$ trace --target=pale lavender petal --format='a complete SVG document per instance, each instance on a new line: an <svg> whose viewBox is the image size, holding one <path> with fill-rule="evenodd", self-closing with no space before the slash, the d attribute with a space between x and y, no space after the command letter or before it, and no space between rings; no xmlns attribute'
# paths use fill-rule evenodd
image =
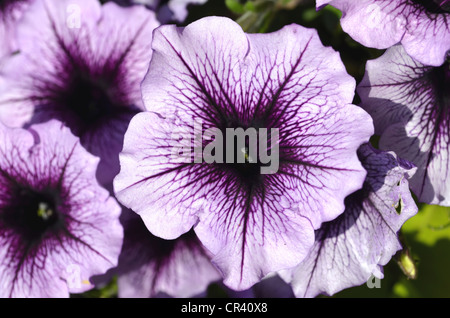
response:
<svg viewBox="0 0 450 318"><path fill-rule="evenodd" d="M295 296L293 292L292 287L281 278L276 272L270 274L265 277L259 282L254 285L250 288L246 290L240 291L236 291L229 288L225 285L219 283L219 287L225 292L228 297L233 298L294 298Z"/></svg>
<svg viewBox="0 0 450 318"><path fill-rule="evenodd" d="M69 126L74 134L80 137L82 144L93 154L101 158L98 171L98 177L102 184L108 184L119 171L118 155L122 146L124 133L132 116L143 109L140 85L147 71L151 55L152 32L159 25L153 12L142 6L124 8L110 2L102 6L97 0L64 0L58 1L36 0L24 16L18 28L18 35L20 52L6 60L2 75L2 81L0 103L0 119L9 126L16 127L44 122L55 117Z"/></svg>
<svg viewBox="0 0 450 318"><path fill-rule="evenodd" d="M174 240L164 240L154 236L149 232L140 218L133 212L125 210L123 225L125 230L124 243L118 266L118 287L119 297L126 298L144 298L162 295L173 297L192 297L205 292L209 284L221 279L220 274L211 263L209 254L203 247L193 232L189 232Z"/></svg>
<svg viewBox="0 0 450 318"><path fill-rule="evenodd" d="M450 205L450 130L450 100L448 88L450 84L450 65L447 60L442 66L436 67L426 66L412 59L401 46L392 47L380 58L368 62L365 75L358 87L358 92L361 97L361 105L373 116L377 134L381 135L380 144L381 149L394 151L400 156L412 162L417 166L418 170L414 177L410 180L411 188L421 202L444 205Z"/></svg>
<svg viewBox="0 0 450 318"><path fill-rule="evenodd" d="M252 287L253 298L294 298L295 296L293 292L292 287L288 284L277 274L273 273Z"/></svg>
<svg viewBox="0 0 450 318"><path fill-rule="evenodd" d="M420 62L427 65L438 66L444 63L446 57L450 50L450 11L448 8L445 12L435 13L424 11L416 13L420 9L413 6L409 15L407 28L401 42L407 53Z"/></svg>
<svg viewBox="0 0 450 318"><path fill-rule="evenodd" d="M168 239L176 238L193 227L200 240L213 255L213 263L220 269L227 285L234 289L247 289L270 272L296 265L305 256L314 240L313 230L319 228L322 222L332 220L344 210L343 198L350 193L360 188L366 174L356 155L356 149L369 138L373 131L371 119L362 109L350 104L353 98L355 82L346 72L337 52L323 46L314 30L292 25L271 34L245 34L237 24L226 18L211 17L199 20L184 28L164 25L155 31L153 45L154 52L148 73L142 85L144 103L147 111L134 117L126 134L121 159L121 172L115 180L116 195L123 204L141 215L146 225L153 234ZM192 130L194 120L203 120L203 131L215 127L222 131L227 127L259 127L276 128L280 130L279 155L280 167L272 174L260 174L259 165L193 163L190 156L188 162L181 163L171 159L172 147L179 142L173 139L175 132L187 136Z"/></svg>
<svg viewBox="0 0 450 318"><path fill-rule="evenodd" d="M360 158L368 173L363 189L358 191L346 198L346 210L336 219L323 225L316 233L316 241L308 257L296 268L279 272L281 277L291 284L297 297L314 297L320 294L332 295L346 288L361 285L368 281L372 274L383 279L382 268L402 246L398 238L398 232L405 221L417 213L418 209L411 195L408 185L408 178L414 173L415 169L412 164L402 159L398 159L394 153L376 150L367 144L362 146L359 151Z"/></svg>
<svg viewBox="0 0 450 318"><path fill-rule="evenodd" d="M16 31L16 26L23 14L28 8L28 6L35 0L3 0L0 4L0 62L1 64L1 59L11 54L17 50Z"/></svg>
<svg viewBox="0 0 450 318"><path fill-rule="evenodd" d="M119 221L120 207L114 199L96 182L95 175L98 159L85 151L76 137L71 134L70 130L57 121L51 121L44 124L34 125L27 130L6 128L0 125L0 215L0 297L68 297L70 293L83 292L93 287L90 278L95 275L102 274L117 264L123 238L123 230Z"/></svg>
<svg viewBox="0 0 450 318"><path fill-rule="evenodd" d="M450 11L447 3L429 0L361 0L357 1L351 0L332 0L330 1L317 1L317 9L329 4L342 11L341 25L344 31L357 41L366 46L381 49L385 49L399 43L403 45L408 54L420 62L427 65L439 66L445 61L446 55L450 48Z"/></svg>

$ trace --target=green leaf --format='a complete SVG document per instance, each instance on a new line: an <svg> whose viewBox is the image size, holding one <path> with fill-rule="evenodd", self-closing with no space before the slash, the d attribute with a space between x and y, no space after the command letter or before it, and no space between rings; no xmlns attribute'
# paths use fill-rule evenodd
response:
<svg viewBox="0 0 450 318"><path fill-rule="evenodd" d="M241 15L242 14L245 12L244 5L239 2L241 1L237 0L225 0L225 3L228 9L234 13Z"/></svg>
<svg viewBox="0 0 450 318"><path fill-rule="evenodd" d="M302 18L304 21L309 22L310 22L316 19L316 18L321 14L314 9L316 8L307 8L301 12Z"/></svg>
<svg viewBox="0 0 450 318"><path fill-rule="evenodd" d="M322 10L325 12L329 12L338 17L339 18L341 18L342 14L342 12L338 9L330 5L326 5Z"/></svg>
<svg viewBox="0 0 450 318"><path fill-rule="evenodd" d="M423 205L417 215L408 220L402 227L402 232L417 241L429 246L433 246L441 239L450 239L450 207L445 207L434 205Z"/></svg>
<svg viewBox="0 0 450 318"><path fill-rule="evenodd" d="M405 278L401 278L393 287L393 296L399 298L407 298L420 297L420 293L414 285L414 282Z"/></svg>
<svg viewBox="0 0 450 318"><path fill-rule="evenodd" d="M417 279L411 280L405 280L405 277L398 283L400 287L397 287L398 296L403 296L402 288L410 290L408 297L450 297L450 207L444 207L433 205L421 205L418 214L407 221L402 228L402 233L417 267Z"/></svg>
<svg viewBox="0 0 450 318"><path fill-rule="evenodd" d="M244 10L248 12L256 12L258 11L256 5L251 1L247 1L244 6Z"/></svg>

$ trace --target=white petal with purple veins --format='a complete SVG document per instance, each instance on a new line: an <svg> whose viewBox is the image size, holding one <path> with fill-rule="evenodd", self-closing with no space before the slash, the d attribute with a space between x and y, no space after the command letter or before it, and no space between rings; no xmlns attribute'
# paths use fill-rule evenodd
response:
<svg viewBox="0 0 450 318"><path fill-rule="evenodd" d="M386 51L380 58L368 62L365 75L358 87L358 92L361 97L361 106L373 115L376 132L381 135L380 144L381 149L394 151L400 156L414 163L419 169L410 182L412 190L418 197L421 202L444 205L450 205L450 163L449 159L450 147L450 102L448 90L450 79L450 70L448 60L442 66L436 67L426 66L412 59L401 46L394 46Z"/></svg>
<svg viewBox="0 0 450 318"><path fill-rule="evenodd" d="M334 6L342 11L341 25L344 31L357 41L366 46L381 49L385 49L399 43L403 45L410 56L427 65L439 66L444 62L447 52L450 48L450 15L448 4L439 4L433 0L344 0L331 0L327 1L316 1L317 8L321 8L327 4Z"/></svg>
<svg viewBox="0 0 450 318"><path fill-rule="evenodd" d="M99 166L98 177L102 184L110 183L119 170L118 155L122 147L123 137L131 117L143 109L140 84L146 74L151 57L152 32L159 25L153 12L142 6L126 8L120 7L114 3L108 3L102 6L97 0L64 0L58 1L36 0L24 16L18 28L18 44L21 52L7 59L2 74L2 84L0 102L0 120L9 126L16 127L44 122L54 118L59 119L69 126L74 134L80 137L82 144L93 154L102 158Z"/></svg>
<svg viewBox="0 0 450 318"><path fill-rule="evenodd" d="M213 261L222 273L228 286L240 290L248 288L272 271L296 265L307 253L314 239L314 229L319 228L322 222L332 220L344 210L343 198L361 187L365 174L356 155L356 149L369 138L373 131L371 119L362 109L350 104L353 98L355 82L346 72L337 52L323 46L314 30L292 25L270 34L245 34L237 24L226 18L211 17L199 20L184 28L164 26L155 31L153 46L154 51L148 74L142 85L144 103L147 111L134 117L126 134L121 160L121 172L115 180L115 192L121 202L141 215L146 225L153 234L166 238L176 238L193 227L200 240L213 255ZM223 133L228 128L279 129L279 169L273 174L262 174L259 168L264 166L260 157L247 156L247 163L221 163L174 162L170 157L174 142L171 137L176 128L186 135L198 119L202 121L203 133L208 128L216 128ZM239 152L243 149L225 149Z"/></svg>
<svg viewBox="0 0 450 318"><path fill-rule="evenodd" d="M78 293L93 288L90 279L93 275L102 274L117 264L123 238L123 230L119 221L120 207L114 199L96 182L95 175L98 159L85 151L76 137L58 121L53 121L46 123L32 126L28 130L12 129L0 126L0 252L0 297L68 297L69 293Z"/></svg>
<svg viewBox="0 0 450 318"><path fill-rule="evenodd" d="M221 279L219 272L211 263L209 254L192 231L185 234L174 240L166 240L153 236L147 229L140 218L132 211L124 210L123 221L125 232L124 243L118 266L118 287L119 297L130 298L141 298L156 297L161 294L173 297L193 297L205 292L209 284Z"/></svg>
<svg viewBox="0 0 450 318"><path fill-rule="evenodd" d="M307 258L296 268L279 272L281 276L292 285L296 297L314 297L320 294L332 295L346 288L360 285L368 281L372 274L382 279L382 266L386 265L394 254L402 247L397 234L403 223L409 218L416 214L418 209L412 197L408 187L408 178L415 173L415 168L408 162L396 158L395 154L376 150L368 145L364 145L359 149L360 158L368 173L364 187L358 191L346 198L346 209L343 214L333 221L323 224L316 234L316 241Z"/></svg>

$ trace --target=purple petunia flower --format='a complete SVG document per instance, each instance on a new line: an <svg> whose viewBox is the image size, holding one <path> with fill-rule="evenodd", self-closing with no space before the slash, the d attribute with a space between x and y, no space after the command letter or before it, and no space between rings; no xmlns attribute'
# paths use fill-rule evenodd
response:
<svg viewBox="0 0 450 318"><path fill-rule="evenodd" d="M142 6L123 8L111 2L101 6L97 0L36 0L24 16L18 28L18 37L20 52L7 60L3 69L0 88L0 119L8 126L16 127L44 122L55 117L68 125L74 134L80 137L82 145L93 154L101 158L97 176L102 184L110 183L119 170L118 154L121 150L124 134L130 118L143 109L140 84L147 70L151 55L152 31L159 25L156 21L154 13Z"/></svg>
<svg viewBox="0 0 450 318"><path fill-rule="evenodd" d="M192 297L204 293L210 283L220 280L221 276L211 263L209 254L203 247L193 232L189 232L174 240L166 240L153 236L147 229L139 216L131 211L124 209L122 216L125 232L123 248L119 259L118 272L118 297L135 298L156 297L161 295L175 297Z"/></svg>
<svg viewBox="0 0 450 318"><path fill-rule="evenodd" d="M33 0L4 0L0 2L0 43L1 41L0 50L0 59L10 54L17 49L17 45L15 37L16 25L29 5Z"/></svg>
<svg viewBox="0 0 450 318"><path fill-rule="evenodd" d="M408 54L420 62L427 65L438 66L443 63L450 48L450 3L446 0L325 0L316 0L317 9L329 4L342 11L341 25L344 31L357 41L366 46L381 49L385 49L398 43L402 44Z"/></svg>
<svg viewBox="0 0 450 318"><path fill-rule="evenodd" d="M379 279L383 277L382 266L386 265L394 254L402 247L397 234L404 222L417 213L418 209L411 195L408 185L408 178L415 173L415 168L411 163L396 157L394 153L382 152L367 144L360 147L358 154L363 165L368 172L364 187L346 198L346 210L336 219L323 225L316 233L316 241L307 258L296 268L280 272L281 276L291 284L297 297L314 297L320 294L331 295L346 288L360 285L369 281L372 274Z"/></svg>
<svg viewBox="0 0 450 318"><path fill-rule="evenodd" d="M354 95L355 81L346 72L337 52L322 45L316 31L292 24L272 34L245 34L238 24L226 18L207 17L180 29L175 26L162 26L155 31L153 45L154 52L148 73L142 84L144 103L147 111L135 115L125 136L123 151L120 155L121 171L114 181L116 195L123 204L138 213L153 234L165 239L174 239L193 228L202 243L213 255L212 260L222 273L226 285L237 290L247 289L270 272L297 265L307 254L314 241L314 229L318 229L322 222L332 220L344 211L344 197L361 187L366 173L356 155L357 148L373 134L371 117L360 108L350 104ZM220 137L231 130L254 133L252 142L241 140L244 145L226 143ZM200 134L215 138L215 149L203 139L193 143L186 138L194 129L193 138L198 139L198 122L200 122ZM172 157L179 145L188 148L187 160L175 160L177 156ZM204 161L198 162L197 151L211 151ZM259 140L259 154L252 153L254 137Z"/></svg>
<svg viewBox="0 0 450 318"><path fill-rule="evenodd" d="M367 62L366 73L358 88L358 92L362 100L361 104L374 118L376 133L381 136L379 144L382 149L395 151L399 156L413 162L419 170L410 181L411 188L421 202L450 206L450 97L449 93L450 81L450 64L449 59L440 67L426 66L412 59L401 46L395 46L387 50L385 54L378 58Z"/></svg>
<svg viewBox="0 0 450 318"><path fill-rule="evenodd" d="M117 265L123 238L123 230L119 220L120 206L98 183L95 178L95 172L99 160L87 152L80 144L79 139L72 135L70 130L54 120L47 123L34 125L27 130L18 128L14 129L0 125L0 297L68 297L70 293L83 292L93 287L89 280L94 275L100 274Z"/></svg>

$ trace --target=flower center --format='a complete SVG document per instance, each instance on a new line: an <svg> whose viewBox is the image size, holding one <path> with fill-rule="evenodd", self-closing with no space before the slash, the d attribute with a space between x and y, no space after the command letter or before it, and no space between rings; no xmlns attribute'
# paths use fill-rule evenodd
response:
<svg viewBox="0 0 450 318"><path fill-rule="evenodd" d="M440 13L449 13L450 11L450 0L412 0L412 2L419 5L424 8L427 12L439 14Z"/></svg>
<svg viewBox="0 0 450 318"><path fill-rule="evenodd" d="M448 59L439 67L433 68L429 74L431 81L433 87L434 87L439 107L445 112L450 110L450 94L448 88L450 85L450 59Z"/></svg>
<svg viewBox="0 0 450 318"><path fill-rule="evenodd" d="M261 128L254 127L254 125L233 125L228 124L220 130L223 136L223 150L222 159L218 164L223 168L235 174L241 180L246 183L255 184L262 180L262 175L276 173L279 162L278 151L273 148L278 145L278 136L274 136L275 134L273 129Z"/></svg>
<svg viewBox="0 0 450 318"><path fill-rule="evenodd" d="M110 99L107 93L107 88L108 86L106 82L101 80L95 81L87 77L80 75L76 75L73 80L67 93L66 100L68 108L79 117L80 120L87 125L95 123L102 117L111 112L113 104Z"/></svg>
<svg viewBox="0 0 450 318"><path fill-rule="evenodd" d="M249 141L247 139L244 147L239 146L236 139L235 140L233 152L234 156L234 160L231 162L226 162L227 152L231 151L225 146L224 161L227 168L233 170L242 180L253 181L257 181L260 179L262 163L259 159L258 155L250 153L251 149L250 148Z"/></svg>
<svg viewBox="0 0 450 318"><path fill-rule="evenodd" d="M0 10L3 11L9 7L11 5L15 3L23 2L25 0L0 0Z"/></svg>
<svg viewBox="0 0 450 318"><path fill-rule="evenodd" d="M32 242L39 241L46 234L59 228L62 224L61 215L57 208L57 194L50 191L37 191L27 188L21 188L16 190L3 210L2 217L5 222L18 233L28 242Z"/></svg>
<svg viewBox="0 0 450 318"><path fill-rule="evenodd" d="M50 220L54 214L53 208L46 202L39 202L38 207L37 215L39 217L45 221Z"/></svg>

